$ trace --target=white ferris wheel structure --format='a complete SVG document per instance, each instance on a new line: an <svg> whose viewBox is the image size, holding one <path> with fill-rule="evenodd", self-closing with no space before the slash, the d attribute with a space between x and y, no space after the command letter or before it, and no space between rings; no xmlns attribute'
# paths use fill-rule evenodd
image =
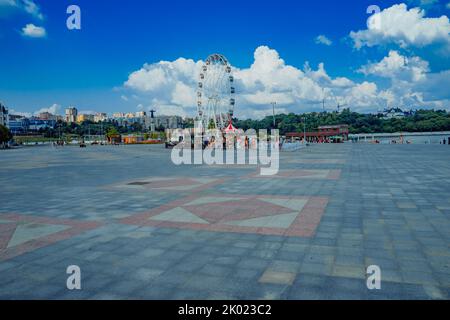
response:
<svg viewBox="0 0 450 320"><path fill-rule="evenodd" d="M232 74L232 69L227 59L222 54L212 54L207 58L200 71L197 93L197 119L201 124L204 129L215 129L224 130L228 125L233 117L235 104L235 96L234 78Z"/></svg>

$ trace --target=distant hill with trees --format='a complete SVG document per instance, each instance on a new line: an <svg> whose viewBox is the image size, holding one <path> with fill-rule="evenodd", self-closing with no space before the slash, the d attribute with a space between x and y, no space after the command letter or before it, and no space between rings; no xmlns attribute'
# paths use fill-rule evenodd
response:
<svg viewBox="0 0 450 320"><path fill-rule="evenodd" d="M319 126L342 124L348 124L350 133L382 133L407 132L450 131L450 112L443 110L418 110L411 114L400 118L385 118L383 114L362 114L345 109L341 112L316 112L301 114L279 114L275 116L276 120L276 128L280 130L280 134L284 135L289 132L303 132L304 127L303 122L306 117L306 131L316 131ZM273 116L268 116L260 120L242 120L234 119L234 125L239 128L246 130L250 128L257 129L271 129L273 126Z"/></svg>
<svg viewBox="0 0 450 320"><path fill-rule="evenodd" d="M350 111L349 109L345 109L340 112L316 112L301 114L278 114L275 116L276 120L276 128L280 130L280 134L284 135L289 132L303 132L303 126L304 118L306 118L306 131L316 131L319 126L342 124L348 124L350 133L377 133L412 132L450 131L450 112L443 110L419 110L409 113L402 117L396 117L388 118L381 114L364 114ZM55 128L40 129L37 133L49 138L57 138L61 135L102 135L112 131L119 134L140 133L149 132L139 124L135 124L131 126L120 126L117 122L111 121L96 124L86 121L80 124L58 121ZM252 128L257 130L262 129L271 129L273 126L273 116L268 116L259 120L248 119L244 120L240 119L233 119L234 126L246 130ZM194 118L185 118L183 124L183 128L194 128ZM155 128L159 131L163 131L165 128Z"/></svg>

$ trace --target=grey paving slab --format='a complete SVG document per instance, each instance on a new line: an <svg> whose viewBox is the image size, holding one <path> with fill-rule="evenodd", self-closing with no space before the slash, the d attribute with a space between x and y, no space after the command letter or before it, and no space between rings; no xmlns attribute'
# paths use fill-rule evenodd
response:
<svg viewBox="0 0 450 320"><path fill-rule="evenodd" d="M10 244L19 254L1 258L6 249L0 238L0 299L7 299L351 299L449 299L450 277L450 147L439 145L375 145L346 144L342 145L315 145L305 150L281 154L281 170L341 170L339 179L278 178L262 179L252 177L257 168L186 167L173 165L170 161L170 152L159 146L91 147L84 150L77 148L24 148L0 153L2 164L0 168L0 230L5 234L4 220L12 213L22 217L45 219L49 224L58 225L61 221L98 222L102 224L63 239L47 242L41 247L32 247L30 242L19 251L16 243ZM269 234L263 230L248 232L227 232L223 230L194 229L188 226L143 226L139 223L124 222L188 196L213 196L266 195L284 197L325 197L328 202L314 232L308 237ZM167 190L142 187L125 188L127 183L151 177L178 179L195 178L218 180L215 184L199 190ZM82 269L82 291L71 291L66 288L66 268L74 263ZM382 290L368 290L366 284L366 267L376 265L381 268ZM321 163L306 161L315 159L328 161ZM23 237L37 235L35 230ZM332 163L333 158L346 161ZM63 230L51 227L46 230Z"/></svg>

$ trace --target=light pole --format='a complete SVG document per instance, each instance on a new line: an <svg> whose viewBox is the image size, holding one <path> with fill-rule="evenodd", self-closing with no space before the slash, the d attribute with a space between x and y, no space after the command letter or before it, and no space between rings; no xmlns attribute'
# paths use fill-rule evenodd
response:
<svg viewBox="0 0 450 320"><path fill-rule="evenodd" d="M306 115L304 115L304 137L303 144L306 144Z"/></svg>
<svg viewBox="0 0 450 320"><path fill-rule="evenodd" d="M322 87L322 95L323 93L322 105L324 114L326 112L325 108L325 104L326 96L325 97L326 92L324 87Z"/></svg>
<svg viewBox="0 0 450 320"><path fill-rule="evenodd" d="M276 102L271 102L273 110L273 127L275 130L276 126L275 113L275 105L278 103Z"/></svg>

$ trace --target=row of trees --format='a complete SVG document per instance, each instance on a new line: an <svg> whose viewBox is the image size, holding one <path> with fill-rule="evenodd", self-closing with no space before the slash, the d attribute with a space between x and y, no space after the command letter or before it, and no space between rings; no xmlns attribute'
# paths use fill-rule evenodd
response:
<svg viewBox="0 0 450 320"><path fill-rule="evenodd" d="M81 137L89 135L104 135L109 138L115 136L136 133L143 134L145 139L155 139L160 137L160 133L152 133L145 129L141 124L137 123L132 124L129 126L120 126L117 122L111 121L112 122L95 123L88 121L79 124L77 123L68 123L61 121L59 121L54 128L46 128L40 129L38 133L46 138L57 139L72 136L77 136ZM163 132L165 128L156 128L156 131Z"/></svg>
<svg viewBox="0 0 450 320"><path fill-rule="evenodd" d="M88 121L79 124L77 123L69 123L61 121L58 121L55 128L47 128L39 130L39 134L43 135L47 138L59 138L60 136L67 135L81 136L92 135L105 135L110 131L115 134L119 134L142 133L146 132L145 128L139 123L134 123L128 126L120 126L116 121L111 121L100 123L95 123Z"/></svg>
<svg viewBox="0 0 450 320"><path fill-rule="evenodd" d="M419 110L408 116L401 118L384 118L382 114L362 114L345 109L341 112L316 112L301 114L279 114L275 116L276 127L280 132L283 135L289 132L303 132L305 120L306 122L306 131L316 131L319 126L328 125L345 124L349 125L350 133L415 132L446 131L450 131L450 113L443 110ZM48 138L58 138L64 135L75 135L79 136L94 135L105 135L137 133L151 134L138 123L127 126L120 126L117 122L111 121L98 124L87 121L81 124L73 123L68 123L60 121L55 128L49 128L43 129L38 132ZM252 128L257 130L262 129L273 129L273 117L269 116L259 120L246 119L246 120L233 119L233 124L237 127L246 130ZM193 118L186 118L183 124L183 128L192 128L194 124ZM163 132L164 128L160 127L155 130ZM3 139L7 139L6 134L2 133Z"/></svg>
<svg viewBox="0 0 450 320"><path fill-rule="evenodd" d="M319 126L327 125L348 124L350 133L372 133L413 132L450 131L450 113L443 110L418 110L414 114L400 118L384 118L382 114L362 114L345 109L341 112L315 112L304 114L280 114L275 116L276 128L280 130L280 134L284 135L289 132L303 132L305 119L306 121L306 131L316 131ZM242 120L234 119L234 125L245 130L250 128L257 129L269 129L273 128L273 117L269 116L259 120Z"/></svg>

